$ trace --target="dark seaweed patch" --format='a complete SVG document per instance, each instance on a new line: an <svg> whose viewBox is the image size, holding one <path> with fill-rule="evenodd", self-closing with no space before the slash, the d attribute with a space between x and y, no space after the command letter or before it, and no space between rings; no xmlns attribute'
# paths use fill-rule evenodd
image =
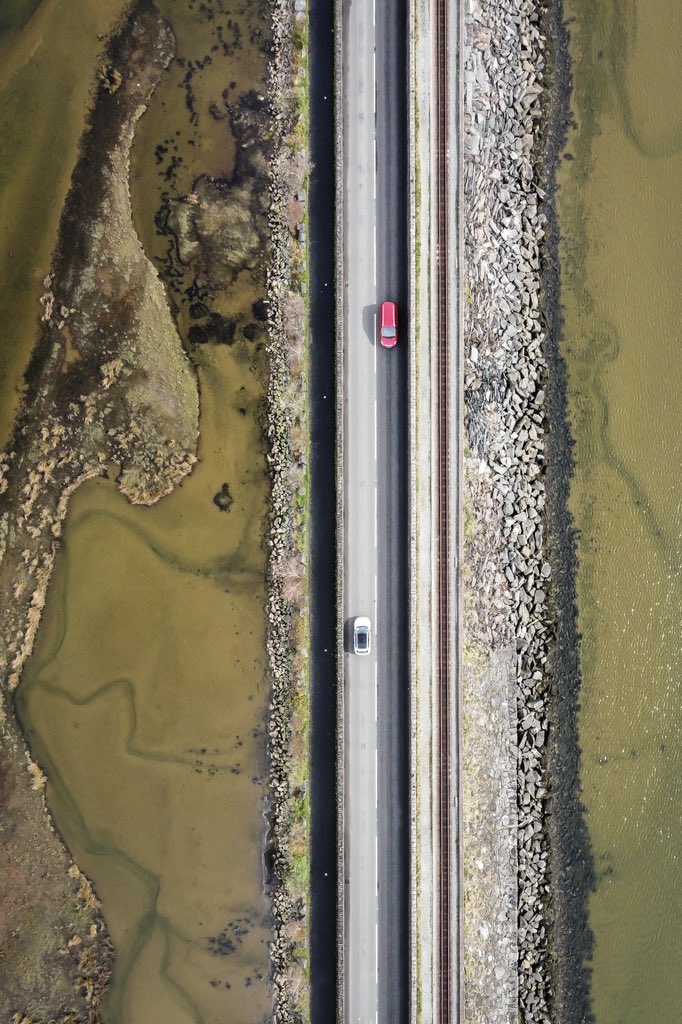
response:
<svg viewBox="0 0 682 1024"><path fill-rule="evenodd" d="M216 956L228 956L233 953L242 942L244 937L250 932L252 924L248 918L239 918L232 922L216 936L210 937L207 941L207 945L209 952Z"/></svg>
<svg viewBox="0 0 682 1024"><path fill-rule="evenodd" d="M214 341L220 344L231 345L234 341L236 333L237 321L215 313L210 313L204 322L191 324L188 335L191 344L203 344ZM201 307L206 308L204 303L194 303L193 308Z"/></svg>
<svg viewBox="0 0 682 1024"><path fill-rule="evenodd" d="M206 344L209 340L209 336L205 325L194 324L189 327L188 337L191 344Z"/></svg>
<svg viewBox="0 0 682 1024"><path fill-rule="evenodd" d="M264 298L255 302L252 307L252 311L255 318L262 323L267 322L269 315L269 304Z"/></svg>
<svg viewBox="0 0 682 1024"><path fill-rule="evenodd" d="M217 313L212 313L209 318L208 328L211 335L218 343L231 345L235 337L237 324L235 320L227 318Z"/></svg>
<svg viewBox="0 0 682 1024"><path fill-rule="evenodd" d="M189 310L189 314L192 319L201 319L208 316L210 311L207 305L200 301L195 301L190 304Z"/></svg>
<svg viewBox="0 0 682 1024"><path fill-rule="evenodd" d="M253 322L249 322L242 327L242 332L245 338L249 341L256 341L261 336L263 329L258 323Z"/></svg>
<svg viewBox="0 0 682 1024"><path fill-rule="evenodd" d="M552 852L550 867L553 896L552 963L555 1020L560 1024L587 1024L594 1021L590 998L590 960L594 944L588 916L588 897L596 882L593 858L580 793L580 749L577 717L581 684L576 592L577 553L575 533L568 505L570 482L573 472L573 447L568 418L566 365L561 352L562 321L560 299L559 229L556 212L557 171L566 141L570 117L571 72L562 0L555 0L544 13L546 33L553 45L552 96L548 112L544 157L544 174L548 198L544 211L548 219L547 241L543 255L542 277L546 328L546 356L549 368L546 384L548 420L546 488L549 556L552 565L556 644L550 655L553 719L548 748L548 767L552 784L547 827Z"/></svg>

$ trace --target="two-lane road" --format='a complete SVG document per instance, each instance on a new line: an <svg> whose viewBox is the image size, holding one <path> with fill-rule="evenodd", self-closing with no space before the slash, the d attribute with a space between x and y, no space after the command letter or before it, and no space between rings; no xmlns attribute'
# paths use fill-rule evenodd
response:
<svg viewBox="0 0 682 1024"><path fill-rule="evenodd" d="M349 1024L399 1023L407 1019L408 857L407 613L406 330L406 276L405 9L404 2L344 2L344 218L343 229L344 259L344 617L347 623L344 682L346 715L345 814L345 1016ZM387 297L399 302L401 339L395 350L384 350L377 344L377 305ZM373 622L373 648L370 657L354 656L350 647L352 618L367 614Z"/></svg>
<svg viewBox="0 0 682 1024"><path fill-rule="evenodd" d="M346 83L344 129L345 144L344 305L344 459L345 523L344 552L346 651L351 651L352 617L367 614L373 623L372 653L364 658L345 653L346 758L345 779L346 967L346 1019L357 1024L375 1024L378 1001L378 833L377 820L378 786L377 734L378 656L381 651L381 627L377 613L378 568L377 437L377 347L374 340L377 285L376 233L375 66L374 32L363 17L372 6L354 2L345 7L344 78Z"/></svg>

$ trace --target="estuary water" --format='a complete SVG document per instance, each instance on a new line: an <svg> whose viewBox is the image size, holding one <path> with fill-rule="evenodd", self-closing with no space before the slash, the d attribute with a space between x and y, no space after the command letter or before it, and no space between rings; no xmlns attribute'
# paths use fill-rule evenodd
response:
<svg viewBox="0 0 682 1024"><path fill-rule="evenodd" d="M202 315L213 314L232 327L229 336L189 344L191 269L168 271L171 240L163 228L164 202L184 201L199 174L230 178L236 149L226 104L263 88L265 31L261 5L240 0L161 0L157 5L174 30L178 52L139 123L132 163L131 194L137 234L163 277L178 326L198 376L201 397L199 463L175 491L151 508L131 507L109 479L90 480L73 496L37 640L17 693L17 708L34 756L47 773L47 803L74 859L94 884L116 953L113 982L103 1009L105 1024L250 1024L270 1018L269 949L273 925L264 889L267 688L265 678L265 556L262 540L268 493L260 425L264 382L263 331L252 310L264 292L263 271L243 270L231 284L202 295ZM0 11L0 139L0 222L17 264L4 251L0 271L11 284L0 295L0 320L8 332L0 349L2 431L7 429L35 334L38 304L103 42L125 5L122 0L13 0L11 18ZM9 145L21 135L26 124L27 146Z"/></svg>
<svg viewBox="0 0 682 1024"><path fill-rule="evenodd" d="M682 1007L682 613L682 201L682 5L673 0L570 0L565 5L573 67L573 117L560 177L559 212L564 323L562 349L568 369L570 415L576 468L571 493L571 510L578 533L578 601L582 686L579 718L582 794L597 877L588 912L593 935L592 1004L597 1024L668 1024L679 1020Z"/></svg>

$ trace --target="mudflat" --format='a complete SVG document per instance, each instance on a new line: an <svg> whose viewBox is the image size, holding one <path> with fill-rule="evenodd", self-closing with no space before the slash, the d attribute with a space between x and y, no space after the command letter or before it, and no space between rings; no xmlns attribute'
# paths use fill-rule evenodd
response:
<svg viewBox="0 0 682 1024"><path fill-rule="evenodd" d="M59 1007L63 1019L87 1019L96 1009L111 968L109 939L89 883L70 859L45 813L42 789L46 778L27 752L14 715L12 695L35 639L70 494L84 480L115 466L120 489L133 501L153 501L170 490L194 463L198 432L197 380L183 351L156 271L145 255L133 228L128 187L129 159L135 124L173 53L173 36L155 9L139 3L113 37L100 69L97 95L61 219L53 268L44 282L40 336L29 371L27 397L6 452L1 455L0 584L1 673L4 703L0 761L3 784L3 853L11 869L3 875L3 954L0 1012L7 1017L18 1008L32 1017L51 1019Z"/></svg>
<svg viewBox="0 0 682 1024"><path fill-rule="evenodd" d="M93 61L89 114L61 215L51 264L44 264L28 321L41 321L14 430L0 461L0 577L3 705L4 855L10 869L0 939L7 954L0 968L1 1012L33 1020L133 1022L252 1021L306 1001L306 678L304 613L306 469L303 251L290 249L305 208L300 198L307 166L300 96L291 91L292 73L301 68L306 37L299 32L292 64L293 13L287 4L161 0L158 10L142 0L132 5ZM18 25L33 31L44 11L18 2Z"/></svg>

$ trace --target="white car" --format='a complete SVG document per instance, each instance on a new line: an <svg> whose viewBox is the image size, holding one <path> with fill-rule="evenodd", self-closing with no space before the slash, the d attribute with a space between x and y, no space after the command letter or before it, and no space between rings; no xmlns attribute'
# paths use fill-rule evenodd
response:
<svg viewBox="0 0 682 1024"><path fill-rule="evenodd" d="M357 655L369 655L371 650L371 622L369 618L365 616L359 616L354 619L353 634L353 639L354 653Z"/></svg>

